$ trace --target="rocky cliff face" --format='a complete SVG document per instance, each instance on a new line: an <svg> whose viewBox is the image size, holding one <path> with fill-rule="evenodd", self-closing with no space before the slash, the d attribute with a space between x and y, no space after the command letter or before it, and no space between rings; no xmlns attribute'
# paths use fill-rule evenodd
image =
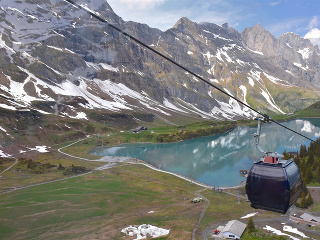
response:
<svg viewBox="0 0 320 240"><path fill-rule="evenodd" d="M88 118L82 111L86 109L93 109L116 112L151 112L164 118L173 120L175 116L197 117L217 119L229 119L250 118L254 116L252 112L235 101L158 56L132 42L124 36L64 1L53 0L39 1L34 0L22 1L15 0L11 1L0 0L0 85L1 107L10 109L33 108L43 112L59 114L64 116ZM126 22L116 15L105 0L76 1L93 10L100 16L201 76L227 92L260 111L268 113L283 113L298 110L316 101L319 97L320 80L319 71L320 52L317 46L312 45L310 41L292 33L283 34L277 39L260 25L245 29L241 34L227 24L221 26L211 23L195 23L186 18L182 18L170 29L164 32L135 22ZM39 104L45 102L50 105Z"/></svg>

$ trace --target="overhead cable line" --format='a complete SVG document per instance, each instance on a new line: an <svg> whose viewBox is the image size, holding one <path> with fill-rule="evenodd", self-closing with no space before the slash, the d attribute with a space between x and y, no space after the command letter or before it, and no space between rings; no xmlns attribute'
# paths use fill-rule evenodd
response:
<svg viewBox="0 0 320 240"><path fill-rule="evenodd" d="M110 23L105 19L101 17L88 8L76 3L72 0L63 0L78 8L86 12L93 17L102 22L105 23L111 28L119 32L125 36L129 38L140 45L153 52L170 62L175 65L202 81L226 95L233 99L239 103L255 112L260 115L264 117L266 121L271 121L280 126L301 136L313 142L316 142L310 138L299 133L281 124L270 118L267 114L263 114L249 105L238 99L222 89L213 84L209 81L185 67L178 63L172 59L166 56L160 52L152 48L131 35L112 24Z"/></svg>

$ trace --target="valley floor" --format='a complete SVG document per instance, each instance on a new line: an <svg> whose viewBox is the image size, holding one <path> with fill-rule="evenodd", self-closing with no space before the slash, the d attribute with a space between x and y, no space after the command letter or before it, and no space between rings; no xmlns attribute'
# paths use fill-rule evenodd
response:
<svg viewBox="0 0 320 240"><path fill-rule="evenodd" d="M137 160L103 158L96 161L87 161L77 158L70 160L71 156L62 157L61 150L55 153L57 158L75 163L88 164L94 167L92 171L81 175L76 175L69 178L61 178L56 181L43 181L44 179L57 178L57 174L45 177L15 172L15 165L2 174L0 181L2 190L15 187L14 191L5 191L1 193L0 214L0 232L3 239L123 239L122 229L131 225L151 224L155 226L170 230L169 235L161 239L211 239L212 231L218 226L224 224L233 219L237 219L246 223L248 218L242 218L251 213L255 213L253 218L256 226L262 228L270 226L283 232L283 225L295 227L304 232L307 236L317 239L319 232L293 223L288 220L288 215L283 216L265 211L252 209L243 195L238 203L237 193L230 190L230 195L226 191L218 192L203 186L199 186L167 173L156 171L149 167L139 164ZM189 201L196 196L201 196L207 201L197 204L193 204ZM54 159L52 153L45 153L36 158L49 160ZM320 200L315 196L315 207L320 206ZM316 188L312 193L317 197L319 193ZM17 181L18 177L29 180L27 181ZM298 238L298 234L286 233Z"/></svg>

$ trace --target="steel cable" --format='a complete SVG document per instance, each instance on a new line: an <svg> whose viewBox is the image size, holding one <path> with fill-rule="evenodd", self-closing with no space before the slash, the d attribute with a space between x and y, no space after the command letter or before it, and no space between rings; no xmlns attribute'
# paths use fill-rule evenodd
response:
<svg viewBox="0 0 320 240"><path fill-rule="evenodd" d="M168 57L156 50L152 48L138 39L136 38L112 24L110 23L105 19L99 16L95 13L89 9L76 3L72 0L63 0L78 8L86 12L91 15L91 16L104 23L105 23L111 28L119 32L125 36L129 38L140 45L153 52L170 62L175 65L189 73L195 77L221 92L226 95L233 99L239 103L253 111L262 116L267 120L265 121L270 121L288 130L309 140L313 142L317 142L312 139L296 131L291 129L276 121L270 118L268 115L260 113L260 112L242 101L238 99L222 89L216 86L209 81L185 67Z"/></svg>

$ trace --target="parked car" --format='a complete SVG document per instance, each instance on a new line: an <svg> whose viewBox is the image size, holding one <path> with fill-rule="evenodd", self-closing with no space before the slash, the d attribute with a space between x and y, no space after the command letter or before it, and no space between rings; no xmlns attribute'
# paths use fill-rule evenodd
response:
<svg viewBox="0 0 320 240"><path fill-rule="evenodd" d="M195 197L195 199L194 197L192 201L191 199L191 203L199 203L204 201L203 198L199 197Z"/></svg>

